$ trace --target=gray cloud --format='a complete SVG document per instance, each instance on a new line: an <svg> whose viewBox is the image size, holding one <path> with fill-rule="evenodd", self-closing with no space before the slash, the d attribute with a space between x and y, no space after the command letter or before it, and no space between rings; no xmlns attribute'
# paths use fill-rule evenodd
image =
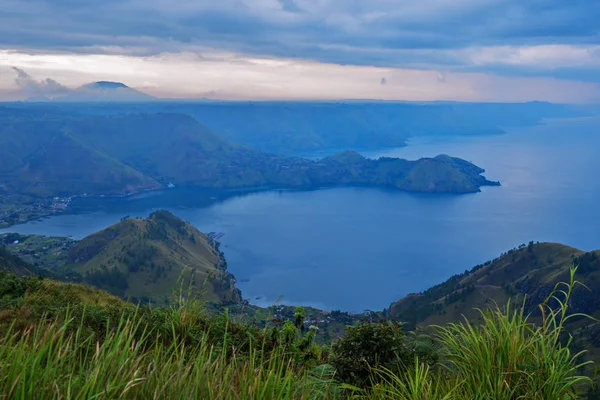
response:
<svg viewBox="0 0 600 400"><path fill-rule="evenodd" d="M284 11L296 13L302 11L300 7L296 4L294 0L278 0L281 4Z"/></svg>
<svg viewBox="0 0 600 400"><path fill-rule="evenodd" d="M47 51L110 52L139 55L148 55L207 47L243 53L311 59L330 63L491 72L502 74L532 74L600 81L600 66L583 66L565 65L554 68L496 62L474 63L460 51L472 47L509 46L532 46L553 44L576 45L600 45L600 0L546 0L540 1L504 0L458 0L451 2L436 0L220 0L183 0L176 2L164 0L4 0L0 24L0 47L24 49L43 49Z"/></svg>
<svg viewBox="0 0 600 400"><path fill-rule="evenodd" d="M37 81L22 69L15 67L11 67L16 73L15 83L21 93L27 97L46 98L53 98L65 95L69 93L70 89L69 89L53 79L47 78Z"/></svg>

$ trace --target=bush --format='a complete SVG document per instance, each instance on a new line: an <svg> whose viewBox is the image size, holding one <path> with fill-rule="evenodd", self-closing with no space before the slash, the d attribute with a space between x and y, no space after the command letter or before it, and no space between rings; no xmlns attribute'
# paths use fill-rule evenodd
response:
<svg viewBox="0 0 600 400"><path fill-rule="evenodd" d="M430 364L434 362L436 357L433 347L417 345L415 341L408 341L401 323L394 321L384 321L382 322L361 322L352 327L348 327L346 335L333 344L330 363L336 368L338 379L346 383L360 387L366 387L378 381L378 376L373 374L374 369L384 368L394 374L398 375L414 364L416 357L423 362Z"/></svg>
<svg viewBox="0 0 600 400"><path fill-rule="evenodd" d="M6 271L0 270L0 306L5 307L16 302L20 298L24 296L26 289L25 283L20 279L16 275L7 273Z"/></svg>

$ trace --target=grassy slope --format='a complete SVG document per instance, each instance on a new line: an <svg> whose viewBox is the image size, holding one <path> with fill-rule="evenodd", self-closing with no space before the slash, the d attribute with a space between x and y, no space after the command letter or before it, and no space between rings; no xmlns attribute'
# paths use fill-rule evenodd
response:
<svg viewBox="0 0 600 400"><path fill-rule="evenodd" d="M83 145L76 140L65 134L61 134L53 139L49 144L32 155L23 167L18 177L19 183L28 185L27 192L43 195L62 195L92 193L100 194L123 193L159 188L160 184L153 179L108 156Z"/></svg>
<svg viewBox="0 0 600 400"><path fill-rule="evenodd" d="M20 282L13 277L0 273L0 323L0 363L3 372L0 377L0 392L7 398L44 398L82 399L95 398L115 399L120 398L150 399L157 398L290 399L306 399L327 398L328 384L308 371L320 360L311 355L314 345L304 351L312 358L306 361L298 349L298 362L295 357L295 347L281 345L270 335L251 327L229 321L225 315L208 316L198 302L177 303L168 308L143 306L137 307L105 292L85 285L60 283L48 280L29 279ZM17 287L6 294L1 291L12 285Z"/></svg>
<svg viewBox="0 0 600 400"><path fill-rule="evenodd" d="M17 192L43 196L69 195L86 193L118 193L157 188L161 186L154 180L118 161L85 145L79 139L64 133L64 120L39 120L8 123L4 120L0 132L0 156L7 161L0 166L0 181Z"/></svg>
<svg viewBox="0 0 600 400"><path fill-rule="evenodd" d="M583 256L584 252L571 247L555 243L540 243L519 249L515 249L492 261L477 267L465 274L457 275L442 283L433 287L422 293L409 295L391 305L387 313L393 318L408 321L412 324L424 325L439 324L459 320L463 314L468 318L475 318L479 315L475 308L485 309L496 304L503 305L511 298L522 301L524 293L528 295L533 305L541 302L556 282L566 280L569 268L574 262L574 257ZM600 271L586 271L580 270L577 278L589 286L600 278ZM582 296L581 300L582 304L590 297L600 297L600 292L589 295L577 292Z"/></svg>
<svg viewBox="0 0 600 400"><path fill-rule="evenodd" d="M69 268L83 275L85 280L126 297L141 299L147 298L161 303L168 299L178 287L179 280L181 277L187 286L192 278L196 286L204 288L206 300L217 302L235 302L240 300L239 292L233 287L234 281L232 276L225 271L219 252L213 246L208 237L189 224L163 210L152 214L148 219L127 219L102 231L84 238L69 251ZM111 281L91 278L89 274L108 272L117 269L127 283L125 286L116 277Z"/></svg>
<svg viewBox="0 0 600 400"><path fill-rule="evenodd" d="M555 243L540 243L518 249L514 249L492 261L476 267L470 271L456 276L419 294L412 294L392 304L384 313L392 318L408 322L408 327L440 325L459 322L465 319L475 322L480 322L484 319L478 310L494 309L497 305L503 310L509 299L514 308L522 304L525 299L525 311L531 314L531 322L540 323L540 316L537 305L543 302L554 287L556 283L568 281L569 268L573 265L579 265L576 279L587 287L579 286L575 291L571 301L569 313L584 313L596 319L580 318L571 320L567 325L568 330L574 337L572 351L586 350L585 359L597 362L600 358L600 316L600 251L587 253L571 247Z"/></svg>
<svg viewBox="0 0 600 400"><path fill-rule="evenodd" d="M0 270L7 271L20 277L43 273L43 271L36 267L22 260L18 257L14 255L7 250L0 244Z"/></svg>
<svg viewBox="0 0 600 400"><path fill-rule="evenodd" d="M183 302L167 308L136 307L104 292L87 286L35 279L17 281L12 277L0 274L0 289L8 289L0 299L4 307L0 312L0 364L3 372L0 377L0 391L8 398L36 398L40 393L49 398L141 398L306 399L425 399L505 399L522 398L539 400L581 398L578 388L585 391L588 378L579 374L575 367L577 363L567 349L557 345L558 329L526 329L524 320L510 318L501 313L487 317L482 332L465 324L447 326L440 333L440 360L432 359L432 365L424 364L375 372L377 385L372 386L367 382L364 390L341 391L339 379L352 379L344 373L344 359L359 367L363 358L374 354L387 354L386 360L412 360L419 340L401 344L389 336L392 325L356 327L345 345L322 348L310 343L309 333L303 336L286 323L283 330L259 330L229 321L227 315L208 317L196 302Z"/></svg>

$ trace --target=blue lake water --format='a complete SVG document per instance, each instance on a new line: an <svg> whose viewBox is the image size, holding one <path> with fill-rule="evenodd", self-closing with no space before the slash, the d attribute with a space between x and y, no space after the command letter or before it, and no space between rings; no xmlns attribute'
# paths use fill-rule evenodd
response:
<svg viewBox="0 0 600 400"><path fill-rule="evenodd" d="M270 305L281 295L285 303L311 305L328 309L355 311L383 308L408 293L422 290L530 240L562 242L584 250L600 249L600 119L554 120L542 126L511 131L503 135L478 137L422 138L411 141L408 147L364 153L371 157L394 156L412 159L444 153L467 159L486 169L487 178L501 181L502 187L484 188L481 193L465 195L417 195L388 190L361 188L341 188L310 191L271 191L241 194L178 188L119 199L80 199L73 202L68 214L9 228L4 231L82 237L115 223L123 216L146 216L153 210L165 207L204 231L224 232L222 243L229 267L245 297L255 304Z"/></svg>

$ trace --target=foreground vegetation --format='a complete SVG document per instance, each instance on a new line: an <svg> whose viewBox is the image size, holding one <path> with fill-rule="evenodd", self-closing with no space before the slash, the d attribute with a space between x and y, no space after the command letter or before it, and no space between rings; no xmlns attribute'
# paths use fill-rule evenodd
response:
<svg viewBox="0 0 600 400"><path fill-rule="evenodd" d="M558 286L540 307L544 316L540 325L531 324L521 308L482 312L482 323L475 325L467 321L438 327L432 335L405 333L398 322L362 322L348 328L346 336L329 346L319 346L314 342L315 331L304 322L305 311L298 308L294 319L257 329L234 320L226 311L217 316L206 313L203 304L187 296L182 287L169 307L136 306L92 287L30 277L24 280L6 272L0 272L0 371L0 393L11 399L165 398L284 399L352 398L379 399L577 399L592 380L580 374L580 354L573 354L563 328L568 319L567 308L577 283L572 269L569 283Z"/></svg>

